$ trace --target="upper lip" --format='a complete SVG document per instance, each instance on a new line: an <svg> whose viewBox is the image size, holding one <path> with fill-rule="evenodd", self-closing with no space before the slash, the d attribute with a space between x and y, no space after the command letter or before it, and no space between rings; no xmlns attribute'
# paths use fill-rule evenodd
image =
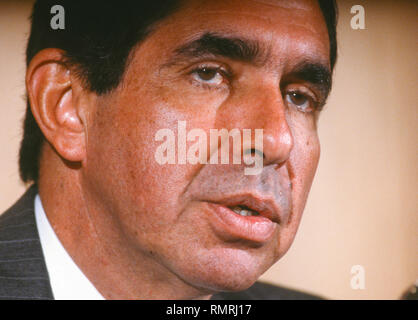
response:
<svg viewBox="0 0 418 320"><path fill-rule="evenodd" d="M245 206L254 211L258 212L262 216L276 223L280 223L282 219L281 215L282 213L280 209L279 203L273 198L269 196L256 195L252 193L246 193L223 198L218 201L214 201L215 203L229 207L238 206Z"/></svg>

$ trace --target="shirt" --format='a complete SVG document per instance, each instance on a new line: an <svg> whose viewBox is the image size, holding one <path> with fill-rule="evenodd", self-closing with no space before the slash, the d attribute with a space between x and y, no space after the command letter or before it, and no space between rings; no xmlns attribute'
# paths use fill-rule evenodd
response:
<svg viewBox="0 0 418 320"><path fill-rule="evenodd" d="M101 295L72 259L61 243L48 220L41 202L39 195L35 196L35 218L46 265L54 298L57 300L104 300L103 296Z"/></svg>

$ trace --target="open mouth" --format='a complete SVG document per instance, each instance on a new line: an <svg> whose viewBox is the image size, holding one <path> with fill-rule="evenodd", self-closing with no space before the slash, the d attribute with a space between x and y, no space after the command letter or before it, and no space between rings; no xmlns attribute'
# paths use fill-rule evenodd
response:
<svg viewBox="0 0 418 320"><path fill-rule="evenodd" d="M232 195L228 197L208 200L204 201L224 208L226 214L228 212L232 216L251 217L253 219L245 219L241 221L248 220L244 223L252 222L257 223L263 220L262 217L280 225L281 220L281 209L279 200L269 195L265 196L255 193L242 193L244 194Z"/></svg>
<svg viewBox="0 0 418 320"><path fill-rule="evenodd" d="M253 210L248 207L244 205L235 205L237 206L233 206L227 207L237 214L243 216L258 216L260 215L257 211Z"/></svg>
<svg viewBox="0 0 418 320"><path fill-rule="evenodd" d="M245 239L252 242L263 243L269 242L275 233L278 224L267 217L266 210L261 206L256 208L252 204L246 205L240 200L230 204L207 202L207 204L211 210L209 212L213 213L208 216L213 218L209 220L214 231L220 238L228 242L237 240L238 239Z"/></svg>

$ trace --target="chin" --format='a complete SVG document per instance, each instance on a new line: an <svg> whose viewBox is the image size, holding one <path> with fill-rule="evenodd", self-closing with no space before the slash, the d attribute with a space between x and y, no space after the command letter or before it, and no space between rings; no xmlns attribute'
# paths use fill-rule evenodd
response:
<svg viewBox="0 0 418 320"><path fill-rule="evenodd" d="M202 290L206 292L214 293L221 292L233 292L242 291L247 289L253 285L257 280L259 276L243 276L239 274L235 273L229 274L221 273L223 274L214 274L209 277L202 278L198 279L194 279L190 282L193 286Z"/></svg>
<svg viewBox="0 0 418 320"><path fill-rule="evenodd" d="M194 260L196 262L189 265L190 270L186 270L183 279L194 287L200 288L214 293L224 291L241 291L246 289L253 285L266 270L271 267L272 263L266 259L257 255L253 256L248 252L241 250L225 249L221 249L222 252L211 253L204 256L200 256L200 261Z"/></svg>

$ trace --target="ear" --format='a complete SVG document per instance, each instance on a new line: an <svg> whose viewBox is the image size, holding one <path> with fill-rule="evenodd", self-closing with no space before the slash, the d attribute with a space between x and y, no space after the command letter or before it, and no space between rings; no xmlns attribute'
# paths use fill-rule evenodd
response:
<svg viewBox="0 0 418 320"><path fill-rule="evenodd" d="M81 162L85 156L86 141L85 140L86 124L83 118L82 109L78 105L81 101L77 95L80 91L80 84L76 78L71 76L70 70L63 62L63 53L61 50L49 48L41 51L31 60L26 73L26 87L33 115L45 137L63 159L73 162Z"/></svg>

